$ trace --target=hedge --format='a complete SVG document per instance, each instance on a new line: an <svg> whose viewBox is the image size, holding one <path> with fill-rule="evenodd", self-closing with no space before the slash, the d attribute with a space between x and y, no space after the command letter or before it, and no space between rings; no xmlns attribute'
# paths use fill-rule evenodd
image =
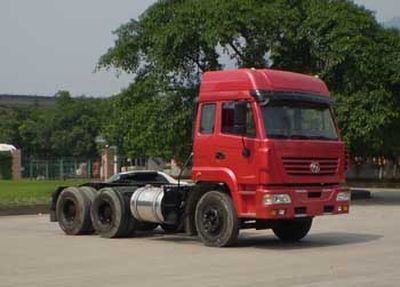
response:
<svg viewBox="0 0 400 287"><path fill-rule="evenodd" d="M10 152L0 152L0 179L12 179L12 156Z"/></svg>

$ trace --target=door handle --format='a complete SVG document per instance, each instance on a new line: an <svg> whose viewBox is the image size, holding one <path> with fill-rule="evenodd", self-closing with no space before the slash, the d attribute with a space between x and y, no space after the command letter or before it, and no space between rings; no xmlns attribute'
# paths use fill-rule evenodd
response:
<svg viewBox="0 0 400 287"><path fill-rule="evenodd" d="M216 151L215 158L219 160L225 159L225 154L223 152L219 151L217 153Z"/></svg>

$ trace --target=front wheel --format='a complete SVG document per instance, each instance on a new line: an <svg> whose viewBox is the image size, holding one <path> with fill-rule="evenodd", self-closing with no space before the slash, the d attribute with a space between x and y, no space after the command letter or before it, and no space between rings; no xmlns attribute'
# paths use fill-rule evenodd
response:
<svg viewBox="0 0 400 287"><path fill-rule="evenodd" d="M312 225L312 218L300 218L302 219L285 220L281 220L277 221L275 225L272 229L275 235L281 240L287 242L295 242L300 240L305 237L308 233Z"/></svg>
<svg viewBox="0 0 400 287"><path fill-rule="evenodd" d="M236 241L239 231L239 224L234 205L230 196L224 193L217 191L211 191L204 194L200 199L196 207L195 216L195 222L197 231L201 239L205 245L215 247L222 247L231 245Z"/></svg>

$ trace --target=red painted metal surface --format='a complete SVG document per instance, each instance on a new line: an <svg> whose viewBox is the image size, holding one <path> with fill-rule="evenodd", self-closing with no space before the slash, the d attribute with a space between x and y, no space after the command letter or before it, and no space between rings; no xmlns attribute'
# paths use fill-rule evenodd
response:
<svg viewBox="0 0 400 287"><path fill-rule="evenodd" d="M215 92L222 92L218 96L219 100L235 98L240 99L251 98L247 92L255 89L277 91L289 91L306 92L328 97L330 94L326 84L321 80L313 76L300 74L291 72L268 69L262 70L242 69L236 70L228 70L222 71L206 72L203 77L200 89L200 101L211 101L215 100ZM244 92L243 94L239 94L232 95L232 91Z"/></svg>
<svg viewBox="0 0 400 287"><path fill-rule="evenodd" d="M335 141L311 140L292 140L270 139L266 136L260 106L250 94L252 90L286 91L305 93L329 97L330 93L324 82L314 77L290 72L271 70L240 69L205 73L201 85L199 99L198 115L195 128L194 141L194 161L192 177L195 182L209 181L225 183L229 187L239 217L247 218L270 219L348 213L349 202L336 202L337 193L345 190L339 186L344 180L344 175L346 166L345 149L344 143L340 139ZM256 138L251 138L221 133L221 112L223 102L245 100L250 102L254 117L256 129ZM215 129L212 134L203 134L199 132L201 110L203 105L209 103L216 103ZM289 194L292 200L291 204L269 206L263 205L263 195L273 193L280 193ZM320 171L316 174L307 169L312 163L318 163ZM285 209L285 216L274 215L274 210ZM250 156L246 157L241 154L245 147L250 151ZM215 155L221 151L225 157L221 159ZM298 213L304 208L305 214Z"/></svg>

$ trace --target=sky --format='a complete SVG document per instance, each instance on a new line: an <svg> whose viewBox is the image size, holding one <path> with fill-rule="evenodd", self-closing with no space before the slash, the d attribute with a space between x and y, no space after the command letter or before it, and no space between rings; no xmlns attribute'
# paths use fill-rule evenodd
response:
<svg viewBox="0 0 400 287"><path fill-rule="evenodd" d="M132 18L136 18L150 5L156 0L34 0L0 0L0 94L14 94L51 96L60 90L69 90L73 96L83 95L101 97L109 96L117 93L132 81L132 76L123 74L117 77L115 71L108 71L94 72L98 58L112 46L116 37L111 32ZM400 6L398 0L355 0L355 2L375 11L377 19L381 22L385 22L396 16L400 16Z"/></svg>

